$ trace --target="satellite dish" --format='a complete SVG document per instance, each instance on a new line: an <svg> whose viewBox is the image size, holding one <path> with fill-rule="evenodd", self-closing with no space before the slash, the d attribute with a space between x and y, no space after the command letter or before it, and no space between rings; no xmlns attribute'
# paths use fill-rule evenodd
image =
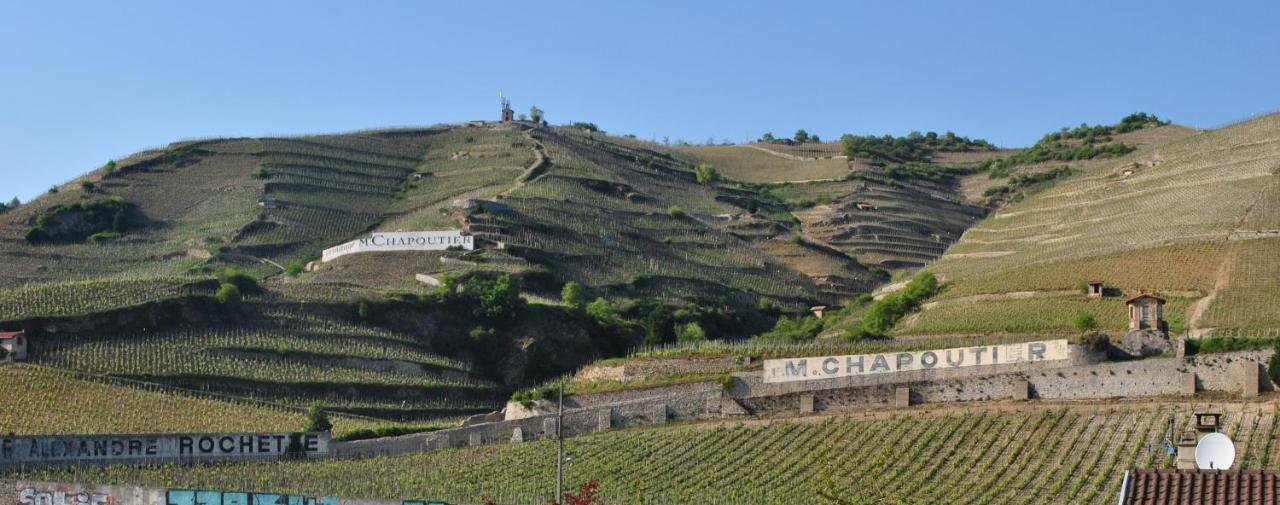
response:
<svg viewBox="0 0 1280 505"><path fill-rule="evenodd" d="M1195 457L1197 468L1204 470L1214 469L1219 470L1229 469L1233 463L1237 452L1232 441L1226 434L1216 432L1205 435L1196 446Z"/></svg>

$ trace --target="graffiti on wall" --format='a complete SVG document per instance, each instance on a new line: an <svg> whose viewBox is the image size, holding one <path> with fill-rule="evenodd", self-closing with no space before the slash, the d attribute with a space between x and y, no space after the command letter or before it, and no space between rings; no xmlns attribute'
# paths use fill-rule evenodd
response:
<svg viewBox="0 0 1280 505"><path fill-rule="evenodd" d="M166 495L166 505L338 505L338 500L333 497L318 498L301 496L265 493L230 492L203 490L185 490L169 489Z"/></svg>
<svg viewBox="0 0 1280 505"><path fill-rule="evenodd" d="M18 494L18 505L128 505L112 499L112 495L100 492L56 490L40 490L30 487L20 488Z"/></svg>

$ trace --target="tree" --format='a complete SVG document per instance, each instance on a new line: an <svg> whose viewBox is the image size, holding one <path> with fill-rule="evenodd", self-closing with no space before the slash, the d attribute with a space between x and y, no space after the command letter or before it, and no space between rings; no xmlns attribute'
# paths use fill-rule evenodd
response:
<svg viewBox="0 0 1280 505"><path fill-rule="evenodd" d="M586 303L586 295L585 291L581 285L573 281L569 281L563 286L561 294L562 301L570 310L581 310Z"/></svg>
<svg viewBox="0 0 1280 505"><path fill-rule="evenodd" d="M700 184L713 184L717 183L721 180L721 176L712 164L703 162L699 164L695 169L695 175L696 181Z"/></svg>
<svg viewBox="0 0 1280 505"><path fill-rule="evenodd" d="M1075 315L1072 322L1074 326L1082 332L1082 333L1091 331L1097 328L1097 321L1091 313L1082 310Z"/></svg>
<svg viewBox="0 0 1280 505"><path fill-rule="evenodd" d="M767 132L761 137L761 141L764 142L773 142L776 140L772 133L771 132Z"/></svg>
<svg viewBox="0 0 1280 505"><path fill-rule="evenodd" d="M677 341L682 343L695 342L701 342L707 340L705 332L696 320L685 325L678 325L675 329Z"/></svg>
<svg viewBox="0 0 1280 505"><path fill-rule="evenodd" d="M818 135L816 134L811 134L808 141L814 143L820 143L821 141Z"/></svg>
<svg viewBox="0 0 1280 505"><path fill-rule="evenodd" d="M114 172L116 168L116 163L114 160L110 160L101 168L104 172L109 174Z"/></svg>
<svg viewBox="0 0 1280 505"><path fill-rule="evenodd" d="M614 305L602 297L599 297L585 306L585 312L590 317L600 326L606 328L615 328L624 326L624 322Z"/></svg>
<svg viewBox="0 0 1280 505"><path fill-rule="evenodd" d="M257 279L250 275L234 269L225 269L219 274L218 279L220 283L235 285L239 290L245 294L256 294L261 293L262 289Z"/></svg>
<svg viewBox="0 0 1280 505"><path fill-rule="evenodd" d="M8 206L10 208L16 208L20 206L21 202L18 197L15 196L9 201Z"/></svg>
<svg viewBox="0 0 1280 505"><path fill-rule="evenodd" d="M312 404L308 410L306 424L303 431L308 432L327 432L331 430L333 426L326 412L317 404Z"/></svg>
<svg viewBox="0 0 1280 505"><path fill-rule="evenodd" d="M532 106L529 113L529 116L532 122L537 123L542 122L544 113L541 109L536 106Z"/></svg>
<svg viewBox="0 0 1280 505"><path fill-rule="evenodd" d="M215 295L216 300L219 304L228 305L238 303L242 298L242 294L240 289L236 285L227 283L229 284L221 284Z"/></svg>
<svg viewBox="0 0 1280 505"><path fill-rule="evenodd" d="M653 308L646 318L645 325L646 335L643 341L644 345L656 345L673 341L675 337L673 326L673 319L668 309L665 306L659 305Z"/></svg>
<svg viewBox="0 0 1280 505"><path fill-rule="evenodd" d="M517 279L509 275L502 275L490 283L478 281L478 277L468 281L466 289L478 299L479 304L473 311L475 316L483 320L492 321L509 321L514 318L523 306L523 300L520 296L521 288Z"/></svg>
<svg viewBox="0 0 1280 505"><path fill-rule="evenodd" d="M798 129L792 138L799 143L804 143L809 141L809 136L807 132L803 129Z"/></svg>

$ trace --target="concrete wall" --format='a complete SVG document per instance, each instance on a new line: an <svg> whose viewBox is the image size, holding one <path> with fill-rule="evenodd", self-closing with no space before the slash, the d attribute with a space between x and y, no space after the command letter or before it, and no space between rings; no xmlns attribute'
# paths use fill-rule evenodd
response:
<svg viewBox="0 0 1280 505"><path fill-rule="evenodd" d="M613 392L594 395L567 397L565 401L564 432L566 437L602 431L612 428L716 417L721 416L722 387L714 381L640 390ZM517 419L483 423L432 432L349 442L335 442L331 444L331 453L336 457L361 457L398 454L455 447L529 441L555 438L557 417L554 413Z"/></svg>
<svg viewBox="0 0 1280 505"><path fill-rule="evenodd" d="M402 505L409 502L420 503L430 500L391 500L296 496L261 491L172 489L132 486L100 486L96 485L0 480L0 505L175 505L217 503L227 504L280 505L300 504L305 505Z"/></svg>
<svg viewBox="0 0 1280 505"><path fill-rule="evenodd" d="M782 383L764 383L762 371L734 373L728 391L730 396L736 399L777 396L793 393L837 389L872 387L883 385L935 382L1012 373L1081 366L1100 362L1105 359L1105 353L1093 353L1080 346L1072 345L1069 349L1069 358L1064 360L1017 363L1013 364L956 368L918 370L890 373Z"/></svg>
<svg viewBox="0 0 1280 505"><path fill-rule="evenodd" d="M1248 395L1248 382L1253 378L1259 391L1275 391L1275 386L1266 375L1265 366L1273 351L1265 350L1194 356L1185 359L1158 358L1029 371L1025 370L983 375L971 374L942 380L896 381L834 389L828 384L813 384L811 389L791 390L777 394L765 394L768 390L753 390L756 383L736 377L729 391L743 394L734 398L752 413L797 412L808 406L806 397L812 395L813 411L873 405L894 405L897 387L908 387L911 404L1033 398L1058 400L1101 399L1120 397L1144 397L1182 394L1185 374L1195 374L1197 390Z"/></svg>

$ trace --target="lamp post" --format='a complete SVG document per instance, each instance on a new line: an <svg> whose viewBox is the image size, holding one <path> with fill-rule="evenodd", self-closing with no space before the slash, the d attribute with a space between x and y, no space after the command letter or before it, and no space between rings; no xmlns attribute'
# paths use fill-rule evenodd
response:
<svg viewBox="0 0 1280 505"><path fill-rule="evenodd" d="M563 483L564 479L563 470L564 455L563 426L563 391L565 383L564 375L561 375L558 391L557 436L557 462L556 467L557 479L555 503L560 504L563 498Z"/></svg>

